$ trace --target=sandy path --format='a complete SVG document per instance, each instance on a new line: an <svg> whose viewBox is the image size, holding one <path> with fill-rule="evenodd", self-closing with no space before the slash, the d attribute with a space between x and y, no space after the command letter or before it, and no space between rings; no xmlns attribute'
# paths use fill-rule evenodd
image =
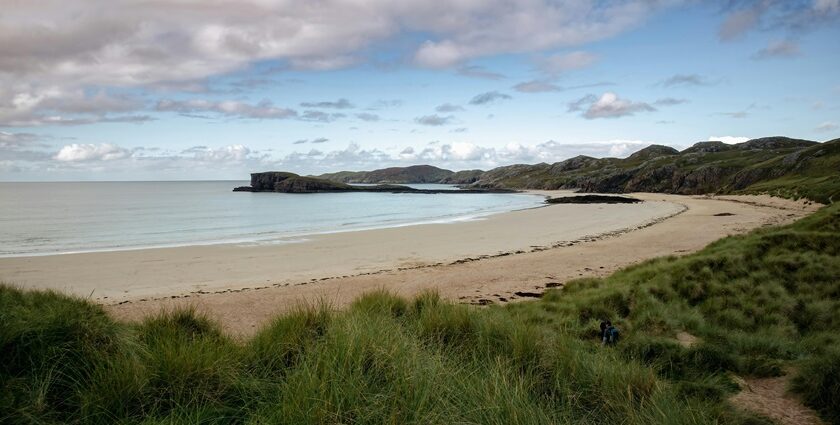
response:
<svg viewBox="0 0 840 425"><path fill-rule="evenodd" d="M188 304L194 305L218 319L228 331L246 337L273 316L301 302L325 301L337 307L345 305L363 293L374 289L385 288L398 294L409 296L428 289L437 290L446 298L475 303L498 302L522 299L514 293L520 291L537 292L578 277L606 275L620 268L654 257L666 255L679 255L695 251L724 236L742 233L761 226L789 223L815 210L819 206L755 196L722 199L655 194L633 194L651 204L659 202L686 206L686 211L652 225L631 231L617 232L613 229L606 232L614 234L598 236L598 232L557 239L553 243L544 241L527 252L443 265L390 270L372 274L342 277L270 287L257 290L236 290L211 294L192 294L187 298L167 298L107 306L111 313L122 319L135 320L164 308ZM554 207L535 210L551 215ZM497 252L493 244L493 250L486 250L487 255ZM544 249L559 242L559 247ZM492 235L487 229L489 241Z"/></svg>
<svg viewBox="0 0 840 425"><path fill-rule="evenodd" d="M741 380L742 391L730 398L731 402L741 408L749 410L772 419L782 425L820 425L824 423L819 417L817 413L803 404L799 397L788 392L790 374L781 377L765 378L748 378Z"/></svg>

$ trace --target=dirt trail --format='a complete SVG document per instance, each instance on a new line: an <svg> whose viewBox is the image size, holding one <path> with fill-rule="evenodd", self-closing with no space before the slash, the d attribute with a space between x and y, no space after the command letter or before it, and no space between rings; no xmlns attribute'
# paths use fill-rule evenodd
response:
<svg viewBox="0 0 840 425"><path fill-rule="evenodd" d="M736 406L772 419L782 425L820 425L824 423L813 410L807 407L795 396L787 392L790 375L780 377L766 378L743 378L742 391L729 400Z"/></svg>

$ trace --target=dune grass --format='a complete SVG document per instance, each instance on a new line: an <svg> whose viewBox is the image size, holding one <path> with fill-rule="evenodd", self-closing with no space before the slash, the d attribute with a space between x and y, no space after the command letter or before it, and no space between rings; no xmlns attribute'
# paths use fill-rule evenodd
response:
<svg viewBox="0 0 840 425"><path fill-rule="evenodd" d="M775 376L795 370L794 389L829 422L840 423L840 275L840 208L834 204L794 224L723 239L693 255L655 259L620 271L604 279L582 279L546 293L542 300L485 308L452 304L429 292L408 300L381 291L368 294L340 312L323 305L301 307L277 318L248 341L236 341L221 332L217 324L193 310L165 311L138 324L116 323L97 305L65 295L0 286L0 423L149 423L342 424L420 423L545 424L566 423L603 424L762 424L770 421L736 409L725 400L739 389L733 376ZM623 331L618 345L604 348L598 342L598 321L608 317ZM698 337L698 344L684 348L675 337L681 331Z"/></svg>

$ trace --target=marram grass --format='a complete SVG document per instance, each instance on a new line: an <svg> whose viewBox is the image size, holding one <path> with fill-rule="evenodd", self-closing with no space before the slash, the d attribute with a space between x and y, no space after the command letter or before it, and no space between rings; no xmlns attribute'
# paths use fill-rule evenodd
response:
<svg viewBox="0 0 840 425"><path fill-rule="evenodd" d="M659 258L618 272L605 279L581 279L536 301L482 309L449 303L431 292L407 300L379 291L366 295L341 312L322 305L303 307L276 318L248 341L236 341L221 332L217 324L193 310L166 311L139 324L115 323L99 306L65 295L0 286L0 423L150 423L333 424L691 424L695 423L758 424L770 421L738 410L726 400L739 389L732 376L773 376L797 370L793 388L829 422L840 423L840 291L840 208L832 205L792 225L724 239L691 256ZM598 321L608 317L622 329L622 341L615 347L602 347L598 341ZM696 335L699 343L687 348L676 342L677 331Z"/></svg>

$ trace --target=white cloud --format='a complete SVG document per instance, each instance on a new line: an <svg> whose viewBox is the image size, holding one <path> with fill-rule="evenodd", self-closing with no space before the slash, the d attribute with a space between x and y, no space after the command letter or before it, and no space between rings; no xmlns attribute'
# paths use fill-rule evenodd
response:
<svg viewBox="0 0 840 425"><path fill-rule="evenodd" d="M131 155L130 151L109 143L102 144L72 144L64 146L55 154L54 159L63 162L105 161L117 160L126 158Z"/></svg>
<svg viewBox="0 0 840 425"><path fill-rule="evenodd" d="M557 162L578 155L598 157L623 157L651 143L635 140L613 140L585 143L562 143L554 140L536 144L510 143L501 147L490 147L466 141L449 143L431 142L423 146L405 146L386 149L364 149L354 142L343 149L324 151L313 149L276 156L239 144L218 147L196 146L174 153L166 149L143 147L129 149L111 144L73 144L64 146L55 154L39 154L35 152L18 152L3 164L4 172L48 170L78 173L84 171L88 177L98 173L132 175L196 176L196 172L217 176L221 174L233 178L242 177L255 170L277 169L303 173L333 172L341 169L358 170L421 164L425 163L456 170L480 168L485 169L517 163ZM303 143L318 143L326 139L302 140Z"/></svg>
<svg viewBox="0 0 840 425"><path fill-rule="evenodd" d="M644 102L636 102L621 98L613 92L607 92L598 97L588 95L569 104L569 111L578 111L586 108L582 115L587 119L608 118L616 118L633 115L639 112L651 112L656 110L653 106Z"/></svg>
<svg viewBox="0 0 840 425"><path fill-rule="evenodd" d="M518 163L558 162L577 155L584 155L596 157L624 157L652 143L636 140L609 140L600 142L580 143L565 143L550 141L533 145L512 142L500 148L483 146L469 142L444 143L433 142L421 147L407 146L391 153L376 149L370 150L361 149L358 145L352 144L345 149L328 152L306 153L292 153L278 160L274 164L281 169L287 169L313 173L330 172L340 169L367 170L393 166L403 166L421 164L430 164L455 170L480 168L485 169Z"/></svg>
<svg viewBox="0 0 840 425"><path fill-rule="evenodd" d="M128 113L145 107L142 99L121 94L115 94L102 90L66 89L56 85L50 86L34 86L26 84L13 84L4 86L0 84L0 126L15 127L53 125L77 125L101 122L145 122L153 119L145 115L124 115ZM2 81L2 73L0 73L0 81Z"/></svg>
<svg viewBox="0 0 840 425"><path fill-rule="evenodd" d="M491 54L528 52L579 45L611 37L638 25L662 6L674 2L644 1L602 2L569 1L563 2L552 2L541 0L518 2L497 0L485 2L459 2L447 4L445 13L435 10L424 10L410 21L419 22L436 36L422 44L415 54L414 59L420 65L431 67L445 67L474 58Z"/></svg>
<svg viewBox="0 0 840 425"><path fill-rule="evenodd" d="M131 85L178 81L191 81L240 69L253 62L280 58L294 67L306 69L336 69L364 60L363 51L375 43L407 33L428 35L428 40L415 46L414 59L425 66L448 66L481 56L573 46L610 37L637 26L668 2L633 0L618 2L598 2L537 0L525 2L504 0L449 2L443 12L439 3L418 0L353 2L330 0L315 3L302 0L219 0L211 2L115 2L108 0L46 0L37 2L19 2L4 11L0 35L0 73L20 75L35 74L52 81L76 81L82 84Z"/></svg>
<svg viewBox="0 0 840 425"><path fill-rule="evenodd" d="M239 101L211 101L199 99L181 101L165 99L159 101L156 106L157 111L177 112L183 114L193 114L210 113L219 114L223 116L240 118L261 119L285 119L297 116L297 111L287 108L275 107L272 102L268 100L264 100L254 105Z"/></svg>
<svg viewBox="0 0 840 425"><path fill-rule="evenodd" d="M735 144L745 142L753 138L741 136L710 136L707 141L719 141L728 144Z"/></svg>
<svg viewBox="0 0 840 425"><path fill-rule="evenodd" d="M223 163L232 162L240 162L248 158L252 151L246 146L239 144L237 144L216 148L207 148L205 147L192 150L193 156L194 159L205 162Z"/></svg>

